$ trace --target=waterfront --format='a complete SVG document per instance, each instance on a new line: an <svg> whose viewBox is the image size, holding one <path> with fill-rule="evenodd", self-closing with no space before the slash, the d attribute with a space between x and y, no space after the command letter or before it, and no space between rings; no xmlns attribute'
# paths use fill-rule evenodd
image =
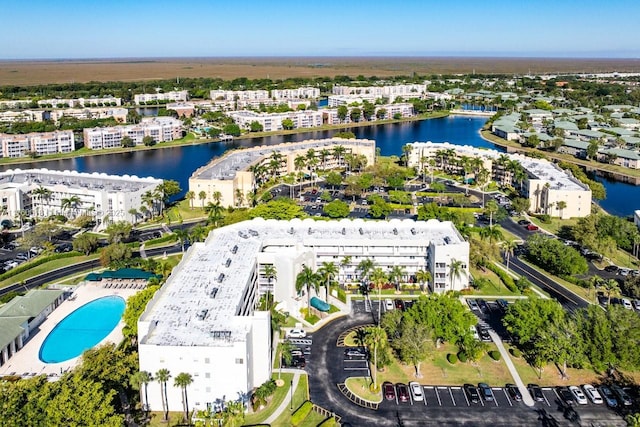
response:
<svg viewBox="0 0 640 427"><path fill-rule="evenodd" d="M182 191L181 197L188 187L188 180L193 171L209 162L212 158L220 156L228 149L261 145L272 145L281 143L331 137L340 130L329 130L325 131L313 131L288 135L280 135L249 139L178 146L168 148L113 154L92 156L1 166L0 170L20 168L45 168L57 170L76 170L80 172L98 172L110 174L148 176L179 181ZM374 139L382 155L400 155L402 146L407 143L419 141L448 142L459 145L464 145L501 150L481 137L479 131L486 121L484 117L450 116L445 118L380 125L375 125L351 128L358 138ZM640 186L597 178L606 186L608 197L599 204L610 213L621 216L631 216L634 210L640 208L640 202L634 205L634 201L640 201Z"/></svg>

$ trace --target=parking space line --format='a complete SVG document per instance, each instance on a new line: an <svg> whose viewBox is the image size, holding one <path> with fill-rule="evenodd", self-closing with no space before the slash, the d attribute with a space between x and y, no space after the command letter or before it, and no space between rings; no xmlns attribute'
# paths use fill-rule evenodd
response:
<svg viewBox="0 0 640 427"><path fill-rule="evenodd" d="M546 397L546 394L545 396L543 392L543 397L547 405L550 407L551 405ZM557 395L559 400L559 396L558 396L556 391L554 390L553 390L556 395L556 397Z"/></svg>
<svg viewBox="0 0 640 427"><path fill-rule="evenodd" d="M410 404L413 405L414 403L412 395L412 393L413 392L409 391Z"/></svg>
<svg viewBox="0 0 640 427"><path fill-rule="evenodd" d="M503 389L499 387L495 387L497 388L492 388L492 390L494 397L495 406L497 407L499 406L497 398L495 394L495 391L498 391Z"/></svg>
<svg viewBox="0 0 640 427"><path fill-rule="evenodd" d="M427 402L427 398L426 391L427 387L425 386L423 386L423 402L425 406L428 406Z"/></svg>
<svg viewBox="0 0 640 427"><path fill-rule="evenodd" d="M510 399L506 389L502 389L504 393L508 403L509 403L510 406L513 406L513 404Z"/></svg>
<svg viewBox="0 0 640 427"><path fill-rule="evenodd" d="M368 372L368 368L366 367L344 367L344 370L367 370Z"/></svg>
<svg viewBox="0 0 640 427"><path fill-rule="evenodd" d="M438 392L438 388L434 388L438 402L438 405L441 406L442 406L442 403Z"/></svg>
<svg viewBox="0 0 640 427"><path fill-rule="evenodd" d="M457 406L455 399L452 392L452 388L449 388L449 392L454 406ZM465 397L466 399L466 396Z"/></svg>

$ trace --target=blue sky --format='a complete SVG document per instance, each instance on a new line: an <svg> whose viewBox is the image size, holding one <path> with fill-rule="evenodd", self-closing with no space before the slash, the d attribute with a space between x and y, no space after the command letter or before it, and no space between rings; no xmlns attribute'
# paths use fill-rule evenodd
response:
<svg viewBox="0 0 640 427"><path fill-rule="evenodd" d="M640 57L640 35L637 30L640 13L640 1L634 0L516 0L504 1L362 0L192 0L101 0L5 0L0 28L0 59L44 59L83 58L230 56L527 56L560 57Z"/></svg>

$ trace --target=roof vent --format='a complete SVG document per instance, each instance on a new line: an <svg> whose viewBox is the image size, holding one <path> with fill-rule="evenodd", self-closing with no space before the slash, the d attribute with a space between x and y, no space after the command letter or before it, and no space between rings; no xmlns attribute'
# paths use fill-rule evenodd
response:
<svg viewBox="0 0 640 427"><path fill-rule="evenodd" d="M416 230L415 228L411 228L411 230L410 230L412 235L416 235Z"/></svg>
<svg viewBox="0 0 640 427"><path fill-rule="evenodd" d="M228 258L225 263L225 267L226 265L227 269L230 265L232 261L231 258Z"/></svg>
<svg viewBox="0 0 640 427"><path fill-rule="evenodd" d="M393 234L396 235L398 235L398 231L397 228L394 228L393 230Z"/></svg>
<svg viewBox="0 0 640 427"><path fill-rule="evenodd" d="M217 279L218 283L220 283L224 280L225 276L225 274L224 273L220 273L220 274Z"/></svg>
<svg viewBox="0 0 640 427"><path fill-rule="evenodd" d="M219 288L215 287L214 287L209 294L209 297L213 299L214 298L215 298L218 292Z"/></svg>
<svg viewBox="0 0 640 427"><path fill-rule="evenodd" d="M346 235L346 228L343 227L341 231L341 233L342 235Z"/></svg>
<svg viewBox="0 0 640 427"><path fill-rule="evenodd" d="M362 236L364 233L364 232L362 228L359 228L359 232Z"/></svg>
<svg viewBox="0 0 640 427"><path fill-rule="evenodd" d="M259 234L256 230L250 229L249 232L250 235L254 237L257 237Z"/></svg>
<svg viewBox="0 0 640 427"><path fill-rule="evenodd" d="M293 235L294 233L294 229L292 226L288 231L289 234Z"/></svg>
<svg viewBox="0 0 640 427"><path fill-rule="evenodd" d="M232 254L236 254L238 250L238 246L236 244L232 249L232 251L231 249Z"/></svg>
<svg viewBox="0 0 640 427"><path fill-rule="evenodd" d="M313 232L312 228L310 226L308 229L308 234L312 234Z"/></svg>

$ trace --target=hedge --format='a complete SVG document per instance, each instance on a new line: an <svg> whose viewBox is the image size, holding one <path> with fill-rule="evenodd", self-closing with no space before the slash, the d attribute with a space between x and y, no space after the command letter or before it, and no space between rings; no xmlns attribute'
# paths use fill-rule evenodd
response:
<svg viewBox="0 0 640 427"><path fill-rule="evenodd" d="M144 242L145 246L150 245L172 241L177 241L178 237L173 233L168 233L163 236L159 238L151 239ZM126 243L126 245L132 248L137 248L143 243L138 241L135 241Z"/></svg>
<svg viewBox="0 0 640 427"><path fill-rule="evenodd" d="M511 355L517 358L520 358L522 356L522 352L518 349L516 348L512 348L508 351L510 351Z"/></svg>
<svg viewBox="0 0 640 427"><path fill-rule="evenodd" d="M292 414L291 419L291 423L293 426L297 426L305 420L312 410L313 406L312 402L307 400Z"/></svg>
<svg viewBox="0 0 640 427"><path fill-rule="evenodd" d="M466 363L468 359L467 360L467 356L464 352L460 351L457 355L458 361L459 359L462 363Z"/></svg>
<svg viewBox="0 0 640 427"><path fill-rule="evenodd" d="M337 426L337 422L335 418L333 417L332 417L325 419L322 423L318 424L318 426L316 427L333 427Z"/></svg>
<svg viewBox="0 0 640 427"><path fill-rule="evenodd" d="M4 280L50 261L54 261L54 260L73 257L82 256L83 254L79 252L75 251L70 252L62 253L55 254L40 258L36 258L35 260L27 262L4 273L0 274L0 281Z"/></svg>
<svg viewBox="0 0 640 427"><path fill-rule="evenodd" d="M452 353L448 353L446 357L448 361L450 364L454 364L457 363L458 359L457 355Z"/></svg>
<svg viewBox="0 0 640 427"><path fill-rule="evenodd" d="M499 267L494 264L490 263L486 267L491 271L495 273L501 280L510 291L516 293L520 293L512 277Z"/></svg>
<svg viewBox="0 0 640 427"><path fill-rule="evenodd" d="M495 350L489 351L489 355L494 361L498 361L501 359L501 355L499 351Z"/></svg>

